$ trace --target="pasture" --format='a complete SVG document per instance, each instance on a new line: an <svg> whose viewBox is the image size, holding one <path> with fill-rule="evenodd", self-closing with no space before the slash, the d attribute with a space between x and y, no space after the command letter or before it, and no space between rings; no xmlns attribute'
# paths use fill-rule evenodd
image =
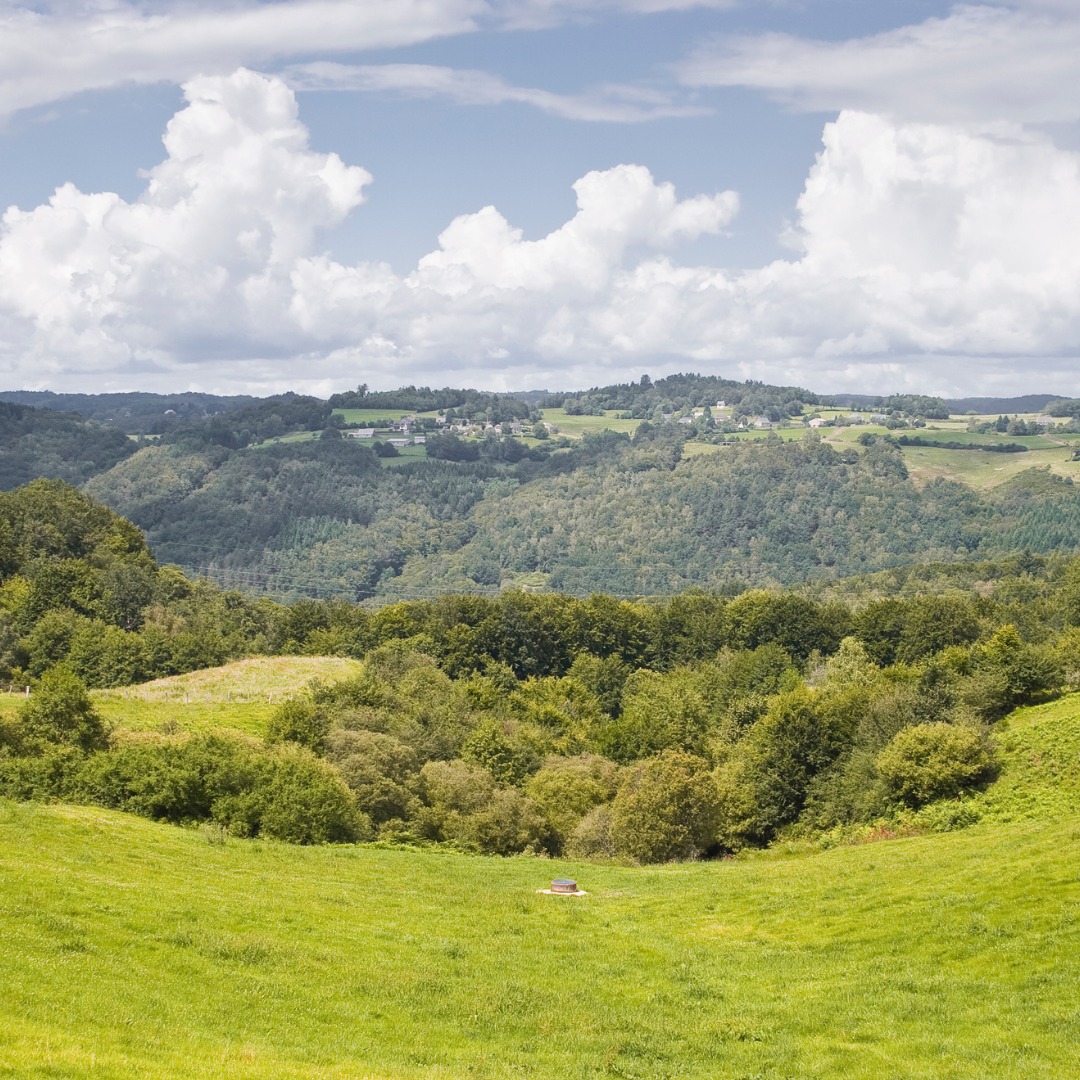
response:
<svg viewBox="0 0 1080 1080"><path fill-rule="evenodd" d="M0 804L0 959L6 983L0 1002L0 1077L151 1080L265 1078L653 1077L1034 1078L1071 1076L1080 1072L1080 881L1080 818L991 827L809 853L643 868L371 848L300 848L166 826L99 809ZM537 894L553 877L569 875L590 893L573 900Z"/></svg>
<svg viewBox="0 0 1080 1080"><path fill-rule="evenodd" d="M261 737L276 706L303 691L313 679L332 683L358 674L362 662L341 657L254 657L224 665L123 688L90 691L98 712L113 728L137 731L199 731L227 729ZM0 717L13 716L24 699L20 693L0 693Z"/></svg>
<svg viewBox="0 0 1080 1080"><path fill-rule="evenodd" d="M476 1077L794 1078L1051 1079L1080 1073L1080 694L1014 713L996 731L1005 762L999 781L969 803L980 824L950 833L890 839L887 827L869 832L879 842L830 847L796 842L731 859L643 868L519 857L504 859L378 845L310 848L231 838L214 828L182 829L96 808L0 803L0 1077L22 1080L336 1080ZM288 693L301 677L343 677L356 662L284 657L253 660L139 687L149 703L176 704L177 696ZM560 875L575 878L589 895L570 899L537 893ZM104 712L127 691L97 692ZM228 701L218 705L222 725L233 726Z"/></svg>

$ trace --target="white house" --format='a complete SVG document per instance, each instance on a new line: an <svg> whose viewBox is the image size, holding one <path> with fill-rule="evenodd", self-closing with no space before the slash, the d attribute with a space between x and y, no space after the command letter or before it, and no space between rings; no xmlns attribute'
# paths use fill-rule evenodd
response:
<svg viewBox="0 0 1080 1080"><path fill-rule="evenodd" d="M360 439L370 439L374 438L374 428L364 428L346 432L348 437Z"/></svg>

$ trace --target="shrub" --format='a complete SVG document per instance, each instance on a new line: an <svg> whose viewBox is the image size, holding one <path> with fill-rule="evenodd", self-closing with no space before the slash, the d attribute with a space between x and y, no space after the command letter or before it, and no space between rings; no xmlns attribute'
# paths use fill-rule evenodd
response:
<svg viewBox="0 0 1080 1080"><path fill-rule="evenodd" d="M257 796L259 813L257 828L259 835L298 844L341 843L372 838L371 826L358 811L354 797L332 766L317 757L308 748L292 745L283 745L264 757L261 764Z"/></svg>
<svg viewBox="0 0 1080 1080"><path fill-rule="evenodd" d="M94 709L86 687L79 678L64 666L57 666L46 672L29 698L20 708L19 721L29 739L46 743L71 745L85 751L101 748L107 744L107 735L103 722Z"/></svg>
<svg viewBox="0 0 1080 1080"><path fill-rule="evenodd" d="M413 789L417 786L417 755L412 749L392 736L372 731L338 730L330 733L326 742L326 753L356 798L358 808L369 816L376 825L408 819L414 811L417 800Z"/></svg>
<svg viewBox="0 0 1080 1080"><path fill-rule="evenodd" d="M317 752L322 750L329 726L329 717L324 709L320 709L309 699L297 698L286 701L275 710L268 723L266 734L267 745L290 742Z"/></svg>
<svg viewBox="0 0 1080 1080"><path fill-rule="evenodd" d="M484 854L507 855L524 852L541 853L549 851L557 845L551 828L537 805L515 789L500 789L495 792L487 805L469 815L451 817L445 825L447 839L455 840Z"/></svg>
<svg viewBox="0 0 1080 1080"><path fill-rule="evenodd" d="M527 795L540 807L563 842L568 841L581 820L598 806L611 800L617 789L620 771L617 765L605 758L595 755L582 755L569 758L551 757L545 764L527 783L525 790Z"/></svg>
<svg viewBox="0 0 1080 1080"><path fill-rule="evenodd" d="M175 823L215 822L241 836L260 835L296 843L346 842L371 836L370 823L358 812L355 800L333 767L305 748L288 743L267 751L251 739L202 734L187 739L135 738L111 751L90 756L76 778L74 795L87 801Z"/></svg>
<svg viewBox="0 0 1080 1080"><path fill-rule="evenodd" d="M565 844L565 853L572 858L609 858L615 856L615 849L612 837L612 809L610 803L597 806L578 822Z"/></svg>
<svg viewBox="0 0 1080 1080"><path fill-rule="evenodd" d="M954 797L991 777L994 770L994 757L984 730L970 726L934 722L919 725L900 731L877 757L878 772L890 795L910 807L916 808L937 799Z"/></svg>
<svg viewBox="0 0 1080 1080"><path fill-rule="evenodd" d="M695 857L714 843L717 812L717 796L714 782L703 759L681 751L666 751L632 768L612 804L611 835L615 851L642 862L661 862Z"/></svg>

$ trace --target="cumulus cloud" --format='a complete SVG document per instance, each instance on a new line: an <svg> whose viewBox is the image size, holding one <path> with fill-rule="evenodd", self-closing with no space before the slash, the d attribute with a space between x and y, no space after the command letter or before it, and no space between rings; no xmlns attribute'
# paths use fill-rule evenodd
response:
<svg viewBox="0 0 1080 1080"><path fill-rule="evenodd" d="M91 368L138 360L158 362L216 352L241 352L257 342L267 349L284 343L268 336L288 332L278 313L289 300L289 276L297 259L310 254L319 233L340 223L362 200L370 175L361 168L345 165L337 155L311 153L292 93L281 83L242 69L230 77L200 77L185 85L188 106L172 119L163 138L169 157L148 174L145 194L132 204L113 193L86 194L67 183L45 204L27 212L9 207L0 226L0 305L30 326L38 362L47 366L66 361Z"/></svg>
<svg viewBox="0 0 1080 1080"><path fill-rule="evenodd" d="M739 206L734 192L683 198L639 165L586 174L574 186L578 210L564 225L530 241L493 206L455 218L409 274L378 263L341 264L323 252L320 237L360 206L369 174L309 148L293 94L281 81L241 70L229 77L202 77L186 85L187 102L164 136L168 158L148 174L146 191L136 202L61 187L46 206L6 212L0 229L0 347L13 384L97 387L308 388L317 392L358 382L470 381L487 385L582 384L649 370L691 366L825 387L875 389L906 384L941 390L1031 387L1017 361L1072 375L1080 338L1080 158L1038 137L994 137L849 111L825 127L823 147L797 206L793 256L750 271L683 265L676 257L679 244L727 229Z"/></svg>
<svg viewBox="0 0 1080 1080"><path fill-rule="evenodd" d="M524 104L556 116L576 121L630 123L667 118L697 116L709 111L699 106L681 105L674 102L670 94L647 88L617 85L601 86L589 94L567 95L536 88L515 86L490 73L419 64L350 65L325 61L290 66L283 74L290 86L299 91L319 90L390 93L419 98L442 98L466 105Z"/></svg>
<svg viewBox="0 0 1080 1080"><path fill-rule="evenodd" d="M765 91L783 102L803 110L833 112L848 108L889 113L903 118L942 122L1074 122L1080 118L1080 99L1074 91L1080 79L1080 7L1072 0L1030 0L1012 5L963 4L953 8L947 16L866 37L837 41L817 41L785 34L719 38L702 46L678 69L683 83L699 87L749 87Z"/></svg>

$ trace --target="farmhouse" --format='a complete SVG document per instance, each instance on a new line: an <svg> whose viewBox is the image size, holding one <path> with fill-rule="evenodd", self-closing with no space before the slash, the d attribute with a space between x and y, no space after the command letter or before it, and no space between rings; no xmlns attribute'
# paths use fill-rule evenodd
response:
<svg viewBox="0 0 1080 1080"><path fill-rule="evenodd" d="M348 437L359 439L370 439L374 438L374 428L362 428L351 431L345 432Z"/></svg>

